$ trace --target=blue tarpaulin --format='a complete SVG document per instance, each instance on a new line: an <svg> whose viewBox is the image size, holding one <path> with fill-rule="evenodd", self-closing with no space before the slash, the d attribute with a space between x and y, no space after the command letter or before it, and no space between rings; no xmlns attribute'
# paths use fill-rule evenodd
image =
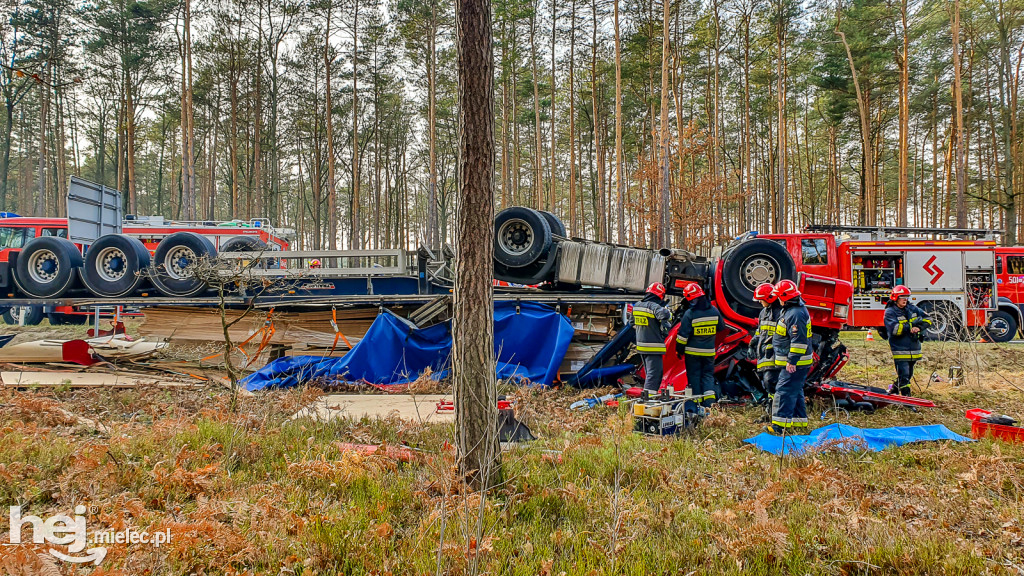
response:
<svg viewBox="0 0 1024 576"><path fill-rule="evenodd" d="M243 379L242 384L251 391L275 387L290 387L309 380L341 380L355 382L363 381L378 385L402 384L414 381L429 368L436 379L446 377L452 342L449 322L420 330L392 313L379 314L364 337L343 357L297 356L278 359ZM498 378L527 381L547 385L554 383L574 332L568 319L547 306L528 302L517 304L513 302L497 302L495 306L495 347Z"/></svg>
<svg viewBox="0 0 1024 576"><path fill-rule="evenodd" d="M955 433L943 425L896 427L873 429L860 428L843 424L833 424L813 430L808 435L786 435L783 448L783 437L764 433L743 441L778 456L784 450L786 454L825 448L829 449L878 451L891 446L897 446L916 442L950 440L960 442L969 442L973 440Z"/></svg>

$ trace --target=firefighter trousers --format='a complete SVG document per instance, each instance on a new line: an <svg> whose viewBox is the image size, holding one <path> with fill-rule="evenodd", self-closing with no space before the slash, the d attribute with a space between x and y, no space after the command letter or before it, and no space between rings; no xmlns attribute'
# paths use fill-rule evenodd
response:
<svg viewBox="0 0 1024 576"><path fill-rule="evenodd" d="M645 371L645 378L644 389L655 393L660 390L663 377L663 356L659 353L654 354L641 354L643 360Z"/></svg>
<svg viewBox="0 0 1024 576"><path fill-rule="evenodd" d="M903 395L911 396L911 391L910 384L913 377L916 361L895 360L895 366L897 377L896 386L894 392Z"/></svg>
<svg viewBox="0 0 1024 576"><path fill-rule="evenodd" d="M715 358L711 356L701 356L689 354L684 354L684 358L688 385L691 389L694 402L705 407L710 407L716 400L714 373L714 364Z"/></svg>
<svg viewBox="0 0 1024 576"><path fill-rule="evenodd" d="M782 428L793 434L806 434L808 430L808 422L806 408L804 388L806 378L810 370L810 366L799 366L792 374L784 369L780 369L778 382L772 408L772 424Z"/></svg>
<svg viewBox="0 0 1024 576"><path fill-rule="evenodd" d="M781 369L775 368L772 368L761 371L759 374L763 386L767 394L771 397L775 395Z"/></svg>

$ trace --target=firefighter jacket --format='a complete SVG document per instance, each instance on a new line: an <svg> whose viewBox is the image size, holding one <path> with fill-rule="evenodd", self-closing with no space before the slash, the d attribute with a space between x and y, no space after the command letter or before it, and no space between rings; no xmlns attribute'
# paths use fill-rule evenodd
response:
<svg viewBox="0 0 1024 576"><path fill-rule="evenodd" d="M782 313L782 307L775 302L771 305L762 309L759 315L759 323L750 344L752 354L756 359L757 367L759 371L776 368L773 341L778 321Z"/></svg>
<svg viewBox="0 0 1024 576"><path fill-rule="evenodd" d="M901 310L895 303L890 301L887 305L884 315L884 323L888 336L889 344L895 361L915 361L921 359L921 341L923 337L923 332L932 322L922 310L913 304L909 303ZM911 334L911 328L917 326L922 332Z"/></svg>
<svg viewBox="0 0 1024 576"><path fill-rule="evenodd" d="M784 305L780 317L777 322L772 342L774 350L775 364L780 367L788 364L792 364L798 367L809 366L813 363L813 356L810 347L810 338L812 334L812 327L808 311L800 298L795 298Z"/></svg>
<svg viewBox="0 0 1024 576"><path fill-rule="evenodd" d="M683 345L685 354L695 356L715 357L715 344L717 332L726 327L718 310L709 304L700 308L691 307L685 311L681 319L679 328L677 332L676 343L677 349Z"/></svg>
<svg viewBox="0 0 1024 576"><path fill-rule="evenodd" d="M665 339L671 326L671 312L659 302L646 298L633 305L632 316L632 322L634 326L636 347L637 352L643 354L662 354L666 353Z"/></svg>

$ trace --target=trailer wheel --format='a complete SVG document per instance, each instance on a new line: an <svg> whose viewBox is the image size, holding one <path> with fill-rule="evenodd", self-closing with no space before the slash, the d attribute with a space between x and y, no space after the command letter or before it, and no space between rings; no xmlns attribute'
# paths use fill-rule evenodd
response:
<svg viewBox="0 0 1024 576"><path fill-rule="evenodd" d="M558 236L566 238L568 237L567 230L564 224L556 215L549 211L538 211L548 223L552 233L554 236Z"/></svg>
<svg viewBox="0 0 1024 576"><path fill-rule="evenodd" d="M216 257L216 249L208 239L196 233L184 231L172 234L163 239L158 245L154 255L151 279L155 287L161 294L171 297L191 297L207 289L203 280L194 276L192 267L203 259L212 259Z"/></svg>
<svg viewBox="0 0 1024 576"><path fill-rule="evenodd" d="M988 323L983 330L986 337L992 342L1001 343L1008 342L1016 338L1019 327L1016 319L1011 313L1001 310L993 312Z"/></svg>
<svg viewBox="0 0 1024 576"><path fill-rule="evenodd" d="M9 325L19 325L34 326L39 324L45 316L43 310L43 306L12 306L2 313L2 320Z"/></svg>
<svg viewBox="0 0 1024 576"><path fill-rule="evenodd" d="M103 297L120 297L130 294L136 290L143 280L142 271L149 267L151 258L144 244L136 238L121 234L111 234L102 237L89 247L86 253L85 264L80 270L81 281L91 293Z"/></svg>
<svg viewBox="0 0 1024 576"><path fill-rule="evenodd" d="M931 326L925 330L925 339L932 341L944 341L959 340L966 336L959 313L955 306L947 302L925 301L918 305L928 316L932 321Z"/></svg>
<svg viewBox="0 0 1024 576"><path fill-rule="evenodd" d="M29 241L18 256L14 277L15 283L27 295L37 298L56 298L62 296L72 285L77 275L74 270L82 266L82 257L75 244L64 238L52 236L42 236Z"/></svg>
<svg viewBox="0 0 1024 576"><path fill-rule="evenodd" d="M796 271L794 261L784 246L773 241L755 238L740 243L728 252L724 258L722 278L724 291L730 304L738 313L751 317L757 317L761 308L753 299L754 289L763 282L775 283L783 279L796 279Z"/></svg>
<svg viewBox="0 0 1024 576"><path fill-rule="evenodd" d="M269 252L269 246L264 242L258 238L253 236L237 236L229 239L223 243L219 250L220 253L229 252ZM267 258L261 260L260 267L265 268L270 267L274 267L277 262L273 259ZM247 263L243 260L242 262L244 266Z"/></svg>
<svg viewBox="0 0 1024 576"><path fill-rule="evenodd" d="M552 232L547 220L540 212L524 207L513 207L501 211L495 219L494 257L497 262L511 268L519 268L530 266L547 253L552 241Z"/></svg>

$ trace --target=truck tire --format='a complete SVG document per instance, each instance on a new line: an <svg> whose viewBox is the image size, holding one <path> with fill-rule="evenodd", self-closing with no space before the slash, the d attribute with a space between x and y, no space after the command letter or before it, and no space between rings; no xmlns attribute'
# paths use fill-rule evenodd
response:
<svg viewBox="0 0 1024 576"><path fill-rule="evenodd" d="M203 280L195 277L188 267L203 259L212 259L216 257L217 250L207 238L193 232L181 231L168 236L159 243L155 252L150 276L154 286L161 294L170 297L191 297L205 290L207 286Z"/></svg>
<svg viewBox="0 0 1024 576"><path fill-rule="evenodd" d="M73 284L77 276L76 269L82 267L82 256L75 244L64 238L53 236L44 236L33 239L27 243L18 256L14 276L15 284L27 295L37 298L57 298L63 295Z"/></svg>
<svg viewBox="0 0 1024 576"><path fill-rule="evenodd" d="M551 230L552 235L567 238L567 230L563 222L554 214L548 211L538 211L547 221Z"/></svg>
<svg viewBox="0 0 1024 576"><path fill-rule="evenodd" d="M552 232L547 220L540 212L524 207L513 207L501 211L495 218L494 258L499 263L510 268L520 268L530 266L547 253L552 241Z"/></svg>
<svg viewBox="0 0 1024 576"><path fill-rule="evenodd" d="M269 246L260 239L254 236L235 236L223 243L218 252L222 253L227 252L269 252ZM260 267L266 268L276 266L276 260L267 258L260 263Z"/></svg>
<svg viewBox="0 0 1024 576"><path fill-rule="evenodd" d="M762 307L753 300L754 289L763 282L775 283L783 279L796 280L796 270L794 262L786 248L774 241L756 238L742 242L727 252L723 264L722 283L727 300L736 312L749 317L757 317Z"/></svg>
<svg viewBox="0 0 1024 576"><path fill-rule="evenodd" d="M932 341L953 341L965 339L966 335L958 312L952 304L942 301L923 301L917 305L925 312L932 321L931 327L925 330L925 339Z"/></svg>
<svg viewBox="0 0 1024 576"><path fill-rule="evenodd" d="M39 325L45 316L42 306L12 306L2 313L2 320L9 325L17 325L21 324L21 317L24 316L24 325L29 326Z"/></svg>
<svg viewBox="0 0 1024 576"><path fill-rule="evenodd" d="M136 238L121 234L110 234L100 238L87 249L84 266L79 270L82 283L95 296L116 298L125 296L134 292L144 280L143 271L150 266L151 257L144 244Z"/></svg>
<svg viewBox="0 0 1024 576"><path fill-rule="evenodd" d="M1014 315L1008 312L1000 310L993 312L987 325L984 329L984 335L990 342L1001 343L1008 342L1016 338L1019 328L1018 322Z"/></svg>

